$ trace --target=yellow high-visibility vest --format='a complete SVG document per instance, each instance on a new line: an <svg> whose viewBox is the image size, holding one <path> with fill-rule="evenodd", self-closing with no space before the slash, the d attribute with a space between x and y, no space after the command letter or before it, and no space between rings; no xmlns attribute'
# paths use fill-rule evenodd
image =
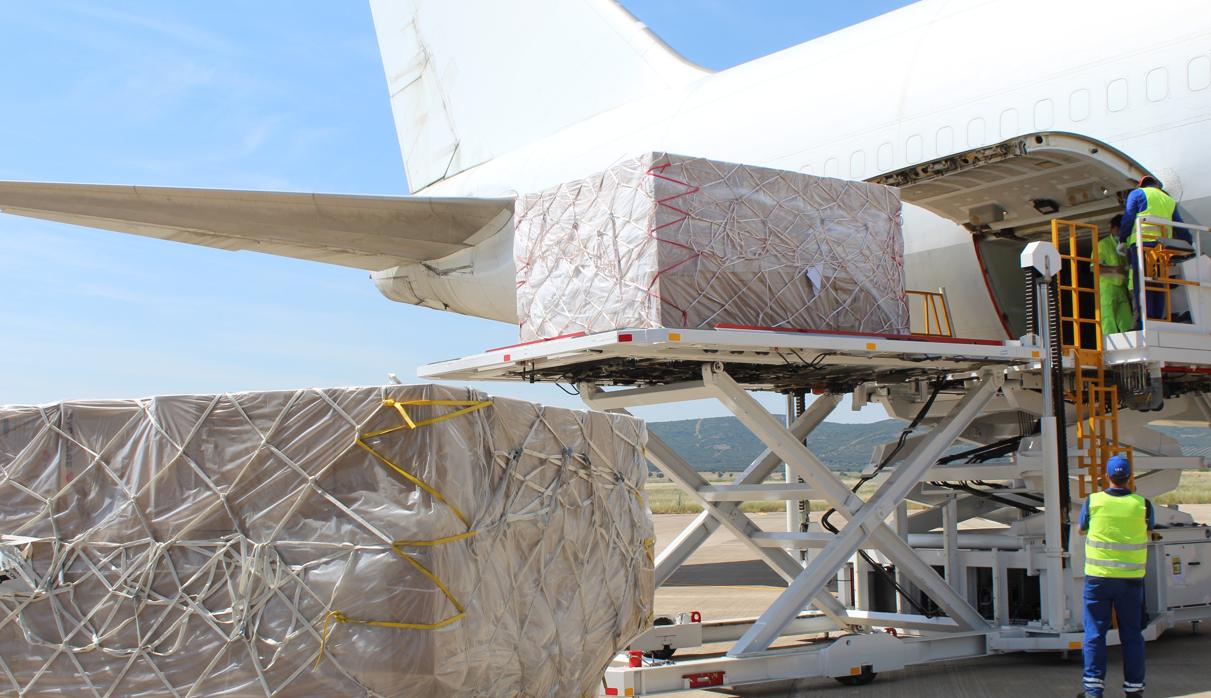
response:
<svg viewBox="0 0 1211 698"><path fill-rule="evenodd" d="M1137 221L1135 228L1127 239L1127 246L1135 243L1137 230L1141 232L1144 242L1151 242L1162 236L1169 237L1168 226L1138 223L1138 218L1145 216L1154 216L1166 219L1172 220L1176 205L1176 201L1164 191L1154 187L1145 187L1141 189L1146 196L1147 205L1145 209L1137 214Z"/></svg>
<svg viewBox="0 0 1211 698"><path fill-rule="evenodd" d="M1123 578L1141 578L1145 576L1148 538L1146 500L1137 494L1115 496L1102 491L1089 496L1089 527L1085 544L1085 576L1090 577Z"/></svg>

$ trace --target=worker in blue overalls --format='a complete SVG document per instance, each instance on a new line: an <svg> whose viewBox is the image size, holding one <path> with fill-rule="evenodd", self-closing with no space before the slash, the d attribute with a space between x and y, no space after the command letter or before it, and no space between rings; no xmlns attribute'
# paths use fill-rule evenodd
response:
<svg viewBox="0 0 1211 698"><path fill-rule="evenodd" d="M1176 208L1176 200L1164 191L1162 183L1152 175L1146 175L1139 181L1139 186L1128 195L1118 234L1121 245L1120 253L1126 252L1131 270L1135 271L1131 296L1134 305L1138 306L1139 291L1137 285L1143 281L1138 277L1139 264L1136 228L1137 216L1155 216L1177 222L1183 222ZM1190 243L1193 239L1186 229L1154 225L1141 225L1140 236L1145 247L1154 247L1158 238L1171 237ZM1147 291L1145 304L1148 318L1162 318L1165 313L1165 295L1159 291ZM1144 309L1137 308L1137 317L1142 318ZM1137 319L1136 330L1142 326Z"/></svg>
<svg viewBox="0 0 1211 698"><path fill-rule="evenodd" d="M1083 696L1100 698L1103 694L1106 669L1106 635L1114 618L1117 622L1124 666L1123 689L1129 698L1142 698L1145 679L1145 652L1142 631L1145 610L1144 579L1146 570L1148 534L1154 527L1154 515L1151 502L1130 491L1131 465L1126 457L1116 454L1107 463L1106 470L1113 487L1091 494L1083 505L1079 524L1081 532L1085 537L1084 642Z"/></svg>

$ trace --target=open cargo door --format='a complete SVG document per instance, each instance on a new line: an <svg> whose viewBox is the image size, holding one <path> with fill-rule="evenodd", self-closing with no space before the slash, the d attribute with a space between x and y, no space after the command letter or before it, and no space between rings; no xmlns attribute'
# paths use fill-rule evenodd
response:
<svg viewBox="0 0 1211 698"><path fill-rule="evenodd" d="M1107 145L1079 135L1062 133L1036 133L933 160L872 178L871 182L899 187L903 201L921 207L961 225L972 232L1026 238L1049 231L1049 221L1055 217L1082 220L1108 218L1121 209L1124 198L1147 171L1124 154Z"/></svg>
<svg viewBox="0 0 1211 698"><path fill-rule="evenodd" d="M1050 239L1050 220L1060 218L1091 223L1106 231L1111 217L1122 210L1125 197L1147 171L1122 152L1095 140L1074 134L1041 132L947 156L874 177L871 182L899 187L903 202L924 208L971 231L975 250L994 304L1012 338L1025 334L1024 294L1018 256L1028 240Z"/></svg>

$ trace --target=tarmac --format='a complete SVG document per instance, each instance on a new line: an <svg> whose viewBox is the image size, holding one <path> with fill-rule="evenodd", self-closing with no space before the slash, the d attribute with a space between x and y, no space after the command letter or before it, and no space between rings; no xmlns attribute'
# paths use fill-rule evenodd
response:
<svg viewBox="0 0 1211 698"><path fill-rule="evenodd" d="M912 698L942 696L969 696L983 698L1049 698L1056 695L1071 698L1079 693L1082 667L1079 651L1065 657L1058 653L1016 654L936 664L881 674L873 683L862 687L847 687L827 678L768 685L742 692L687 692L679 695L700 698L723 695L792 698L811 695ZM785 583L726 530L720 529L656 593L657 613L698 610L706 621L757 616L780 592ZM1194 628L1184 623L1147 646L1147 697L1211 696L1211 627ZM695 517L688 515L655 515L657 550L661 549ZM1121 661L1117 646L1110 649L1106 697L1120 696ZM765 530L785 530L785 514L751 514L751 518ZM1211 522L1211 505L1182 506L1201 521Z"/></svg>

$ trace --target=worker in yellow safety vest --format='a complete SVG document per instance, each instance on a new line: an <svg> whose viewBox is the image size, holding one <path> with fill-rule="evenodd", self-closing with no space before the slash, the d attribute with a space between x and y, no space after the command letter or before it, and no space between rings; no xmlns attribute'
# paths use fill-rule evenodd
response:
<svg viewBox="0 0 1211 698"><path fill-rule="evenodd" d="M1139 266L1136 219L1141 216L1153 216L1183 223L1174 198L1164 191L1162 183L1150 174L1140 179L1138 188L1132 191L1126 199L1124 213L1119 226L1120 254L1125 252L1132 270L1138 272ZM1175 238L1190 243L1192 238L1188 230L1152 224L1140 224L1139 230L1140 243L1146 247L1155 246L1157 238ZM1159 291L1147 291L1146 296L1147 318L1161 318L1165 312L1164 294ZM1138 291L1133 281L1131 297L1134 303L1138 304Z"/></svg>
<svg viewBox="0 0 1211 698"><path fill-rule="evenodd" d="M1097 248L1099 267L1099 293L1101 326L1103 335L1132 331L1135 323L1129 286L1131 274L1127 259L1118 252L1117 231L1123 217L1120 213L1111 220L1111 234L1100 237Z"/></svg>
<svg viewBox="0 0 1211 698"><path fill-rule="evenodd" d="M1154 527L1154 516L1151 502L1130 491L1131 465L1126 457L1117 454L1107 461L1106 472L1113 486L1104 491L1091 494L1082 506L1079 527L1085 537L1084 640L1083 696L1100 698L1103 694L1106 669L1106 636L1114 617L1117 621L1124 666L1123 688L1128 698L1142 698L1145 678L1144 640L1142 633L1145 609L1144 589L1149 533Z"/></svg>

